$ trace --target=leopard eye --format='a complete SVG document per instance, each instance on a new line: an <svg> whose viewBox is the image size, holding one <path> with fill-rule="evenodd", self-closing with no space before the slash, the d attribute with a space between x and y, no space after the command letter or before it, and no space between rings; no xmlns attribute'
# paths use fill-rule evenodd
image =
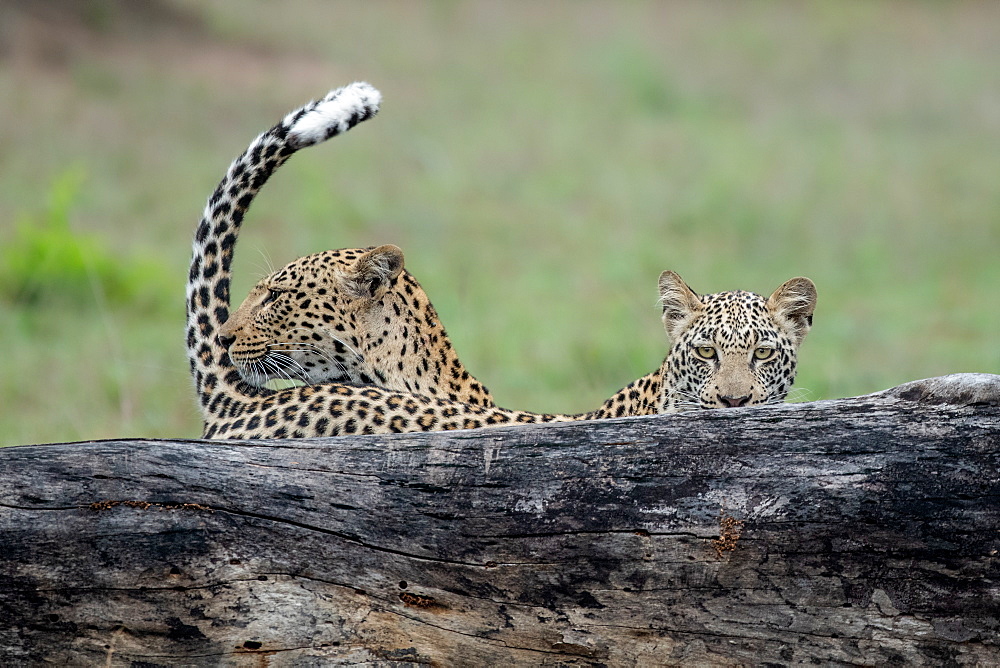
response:
<svg viewBox="0 0 1000 668"><path fill-rule="evenodd" d="M705 359L713 359L716 355L716 351L714 347L710 346L699 346L695 348L697 355Z"/></svg>
<svg viewBox="0 0 1000 668"><path fill-rule="evenodd" d="M261 302L261 306L264 306L274 301L281 292L282 291L278 290L270 289L265 299Z"/></svg>
<svg viewBox="0 0 1000 668"><path fill-rule="evenodd" d="M754 350L753 355L756 360L762 361L770 359L775 353L775 349L766 347L759 347Z"/></svg>

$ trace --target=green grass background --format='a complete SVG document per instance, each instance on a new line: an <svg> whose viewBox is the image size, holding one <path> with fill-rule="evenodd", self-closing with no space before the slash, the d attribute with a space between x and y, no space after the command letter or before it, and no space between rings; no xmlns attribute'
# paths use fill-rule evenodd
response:
<svg viewBox="0 0 1000 668"><path fill-rule="evenodd" d="M205 199L236 153L288 110L350 80L368 79L385 94L381 116L340 139L297 155L267 186L251 211L236 257L238 298L269 268L326 248L396 243L431 296L468 367L509 407L546 411L588 410L628 381L657 367L666 347L655 299L658 272L673 268L701 293L738 288L766 294L793 275L811 276L820 293L814 328L801 350L798 401L867 393L921 377L964 371L1000 373L1000 38L1000 4L985 2L338 2L314 1L38 2L6 0L0 11L0 445L127 436L190 437L200 433L183 347L183 293L191 236Z"/></svg>

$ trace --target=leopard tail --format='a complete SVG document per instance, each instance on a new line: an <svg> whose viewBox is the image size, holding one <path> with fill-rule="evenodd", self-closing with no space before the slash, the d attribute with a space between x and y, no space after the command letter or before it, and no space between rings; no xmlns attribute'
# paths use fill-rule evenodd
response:
<svg viewBox="0 0 1000 668"><path fill-rule="evenodd" d="M187 320L186 345L191 371L203 414L218 409L211 403L221 401L226 391L247 395L260 393L242 384L225 348L217 340L218 329L229 317L231 301L230 288L232 260L238 234L245 215L257 193L272 174L295 152L341 134L378 113L381 96L378 90L365 82L356 82L332 91L322 98L287 114L282 121L258 136L239 157L235 159L209 199L196 230L187 286L186 305Z"/></svg>

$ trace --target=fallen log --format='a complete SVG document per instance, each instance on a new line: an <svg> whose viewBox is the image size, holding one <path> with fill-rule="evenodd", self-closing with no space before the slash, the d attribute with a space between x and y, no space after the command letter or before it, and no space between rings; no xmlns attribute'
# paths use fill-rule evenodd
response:
<svg viewBox="0 0 1000 668"><path fill-rule="evenodd" d="M1000 662L1000 376L959 373L857 398L773 407L708 411L681 415L440 433L276 441L127 440L15 447L0 450L0 654L8 665L263 665L396 664L469 665L640 665L844 663L875 665L988 665Z"/></svg>

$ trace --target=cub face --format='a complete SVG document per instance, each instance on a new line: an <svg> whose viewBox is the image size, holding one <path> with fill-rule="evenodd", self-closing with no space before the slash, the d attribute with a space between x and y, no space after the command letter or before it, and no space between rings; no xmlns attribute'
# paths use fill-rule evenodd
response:
<svg viewBox="0 0 1000 668"><path fill-rule="evenodd" d="M663 365L664 391L660 412L672 412L693 408L717 408L759 405L784 401L795 379L798 348L811 326L817 295L814 284L807 278L793 278L782 285L768 298L746 291L731 291L699 296L675 272L665 271L659 280L664 326L672 345Z"/></svg>

